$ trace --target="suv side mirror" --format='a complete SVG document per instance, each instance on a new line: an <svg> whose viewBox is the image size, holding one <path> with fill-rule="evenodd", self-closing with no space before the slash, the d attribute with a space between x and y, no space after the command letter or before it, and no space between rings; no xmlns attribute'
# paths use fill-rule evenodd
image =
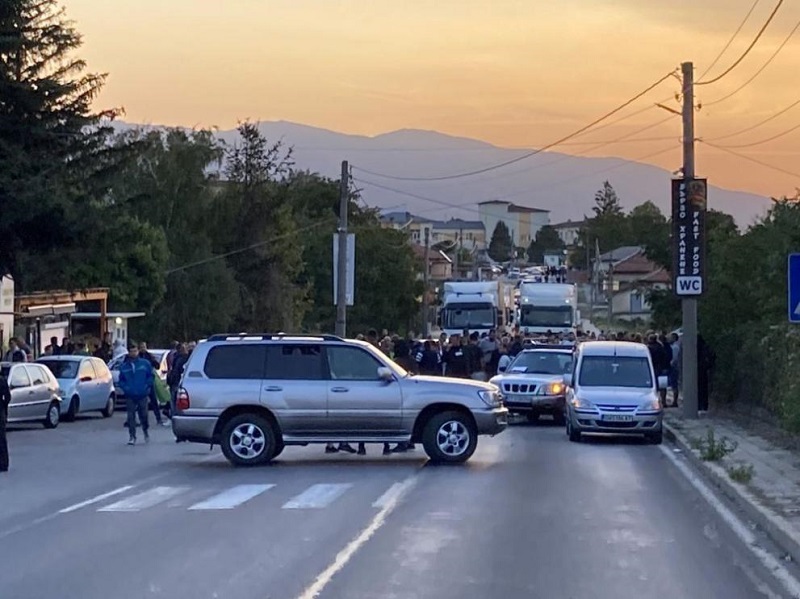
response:
<svg viewBox="0 0 800 599"><path fill-rule="evenodd" d="M383 381L388 383L394 380L394 376L392 371L388 368L384 367L378 367L377 372L378 378Z"/></svg>

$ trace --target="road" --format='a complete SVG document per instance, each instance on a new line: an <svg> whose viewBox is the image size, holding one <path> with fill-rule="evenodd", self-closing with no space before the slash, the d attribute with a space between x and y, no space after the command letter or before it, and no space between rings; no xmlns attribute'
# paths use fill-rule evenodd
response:
<svg viewBox="0 0 800 599"><path fill-rule="evenodd" d="M649 595L687 599L752 599L763 596L757 585L758 565L660 448L631 441L598 440L580 444L568 443L562 429L544 424L514 426L496 438L483 440L469 465L454 468L427 466L421 452L383 457L376 445L369 456L325 455L321 447L289 448L273 466L256 469L230 468L216 449L173 442L169 428L154 430L152 444L127 447L121 414L109 420L89 418L48 431L36 427L9 433L13 469L0 480L0 595L5 599L139 599L143 598L200 599L247 597L257 599L442 599L627 599Z"/></svg>

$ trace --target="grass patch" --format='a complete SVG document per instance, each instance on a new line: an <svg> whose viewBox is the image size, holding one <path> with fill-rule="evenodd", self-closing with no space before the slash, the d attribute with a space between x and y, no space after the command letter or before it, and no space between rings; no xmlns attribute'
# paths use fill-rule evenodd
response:
<svg viewBox="0 0 800 599"><path fill-rule="evenodd" d="M729 440L727 437L716 438L713 428L708 428L707 434L705 439L698 439L696 449L700 452L700 456L704 461L715 462L720 461L728 455L734 452L738 446L737 442Z"/></svg>
<svg viewBox="0 0 800 599"><path fill-rule="evenodd" d="M752 464L740 464L738 465L729 467L727 470L729 477L735 482L743 484L747 484L752 480L754 473L754 468Z"/></svg>

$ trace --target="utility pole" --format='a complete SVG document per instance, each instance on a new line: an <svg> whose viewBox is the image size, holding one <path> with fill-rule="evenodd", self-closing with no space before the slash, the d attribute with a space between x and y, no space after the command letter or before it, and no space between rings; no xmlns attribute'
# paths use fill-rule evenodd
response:
<svg viewBox="0 0 800 599"><path fill-rule="evenodd" d="M589 285L588 286L589 291L588 295L589 311L589 321L593 320L594 316L594 298L596 281L595 280L595 271L598 269L592 267L591 258L591 246L589 242L589 238L585 239L586 265Z"/></svg>
<svg viewBox="0 0 800 599"><path fill-rule="evenodd" d="M347 161L342 161L341 168L340 193L340 205L338 229L338 246L336 304L337 309L336 326L336 335L342 338L346 337L347 299L347 272L348 258L347 254L349 195L349 166Z"/></svg>
<svg viewBox="0 0 800 599"><path fill-rule="evenodd" d="M613 259L609 261L607 281L607 300L608 322L608 328L611 329L613 325L613 298L614 294L613 283Z"/></svg>
<svg viewBox="0 0 800 599"><path fill-rule="evenodd" d="M694 419L698 418L698 340L698 303L696 298L690 296L682 298L682 317L683 333L681 341L682 364L681 364L683 403L683 417ZM695 175L694 90L693 62L686 62L681 65L683 82L682 89L683 149L683 179L693 179Z"/></svg>
<svg viewBox="0 0 800 599"><path fill-rule="evenodd" d="M430 261L430 229L425 227L424 234L425 247L424 256L424 286L422 306L422 332L425 339L430 333L429 310L429 299Z"/></svg>
<svg viewBox="0 0 800 599"><path fill-rule="evenodd" d="M459 233L455 242L455 248L453 264L453 280L459 280L459 262L461 247L461 238Z"/></svg>

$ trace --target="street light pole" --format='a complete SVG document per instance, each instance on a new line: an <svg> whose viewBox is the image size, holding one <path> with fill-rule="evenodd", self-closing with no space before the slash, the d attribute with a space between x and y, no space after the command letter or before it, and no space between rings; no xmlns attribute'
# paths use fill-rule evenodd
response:
<svg viewBox="0 0 800 599"><path fill-rule="evenodd" d="M346 336L347 305L347 270L348 258L347 254L349 194L349 166L347 161L343 161L341 165L340 196L339 222L337 231L338 235L338 240L336 307L336 335L343 338Z"/></svg>

